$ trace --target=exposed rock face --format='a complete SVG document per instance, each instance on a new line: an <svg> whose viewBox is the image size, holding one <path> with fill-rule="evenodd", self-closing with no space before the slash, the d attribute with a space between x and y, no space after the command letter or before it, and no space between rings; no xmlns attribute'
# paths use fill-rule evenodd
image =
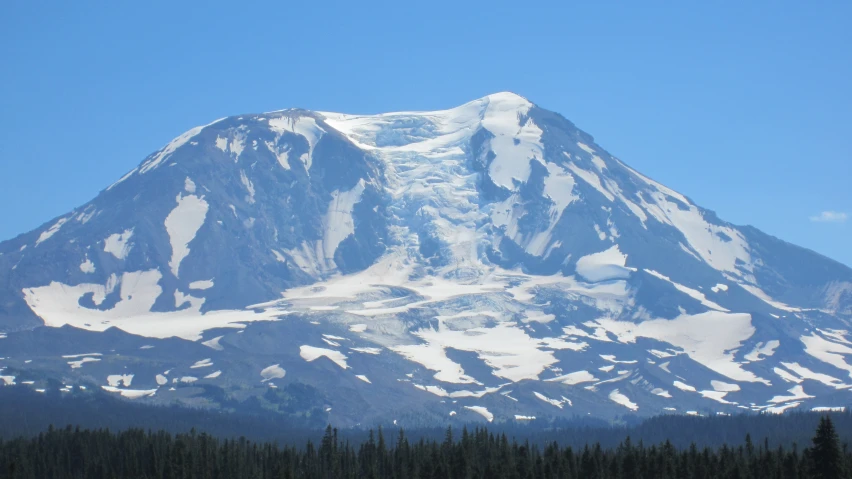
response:
<svg viewBox="0 0 852 479"><path fill-rule="evenodd" d="M185 132L81 208L0 245L0 345L8 349L3 378L57 375L95 383L125 396L163 402L177 400L213 406L258 396L263 407L286 409L271 390L298 384L311 390L299 408L315 408L325 418L344 425L380 421L504 420L590 413L604 418L626 413L771 411L847 404L852 380L852 344L847 337L852 310L852 269L751 228L728 224L676 192L634 171L561 116L510 93L498 93L446 111L394 113L366 116L292 110L228 118ZM106 382L124 366L134 368L132 381Z"/></svg>

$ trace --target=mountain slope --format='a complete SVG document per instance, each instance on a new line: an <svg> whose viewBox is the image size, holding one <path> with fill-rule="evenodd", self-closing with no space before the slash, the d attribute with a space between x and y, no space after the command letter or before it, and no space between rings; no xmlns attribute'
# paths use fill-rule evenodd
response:
<svg viewBox="0 0 852 479"><path fill-rule="evenodd" d="M566 119L511 93L497 93L445 111L358 115L290 110L228 118L185 132L81 208L0 245L0 321L8 344L41 325L102 331L115 327L138 337L127 350L107 352L99 334L83 336L101 355L76 368L46 351L63 336L83 334L68 328L35 343L45 354L41 366L10 354L8 370L61 372L69 383L85 379L125 395L223 406L229 398L255 397L274 409L271 385L307 384L333 420L346 423L404 417L425 421L476 417L493 420L587 413L608 417L625 413L651 414L666 411L786 410L793 407L845 406L852 386L851 344L847 338L852 309L852 269L749 227L728 224L675 191L642 175L612 156ZM103 381L116 367L132 369L139 393L128 393L131 383ZM206 377L193 374L214 364L221 373ZM63 354L89 353L71 348ZM210 398L210 387L223 390Z"/></svg>

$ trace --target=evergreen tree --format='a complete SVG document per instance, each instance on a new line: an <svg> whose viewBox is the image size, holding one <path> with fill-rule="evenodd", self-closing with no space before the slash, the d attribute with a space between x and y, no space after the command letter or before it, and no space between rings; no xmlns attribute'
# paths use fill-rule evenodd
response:
<svg viewBox="0 0 852 479"><path fill-rule="evenodd" d="M814 478L821 479L840 479L844 477L844 466L839 443L839 439L831 420L827 415L821 419L815 435L812 440L813 446L810 456L811 462L811 473Z"/></svg>

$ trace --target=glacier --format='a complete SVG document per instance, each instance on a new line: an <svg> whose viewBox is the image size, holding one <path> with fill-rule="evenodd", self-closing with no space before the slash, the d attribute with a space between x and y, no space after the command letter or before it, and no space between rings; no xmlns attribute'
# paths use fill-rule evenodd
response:
<svg viewBox="0 0 852 479"><path fill-rule="evenodd" d="M497 422L580 415L614 419L628 415L769 412L846 406L852 389L852 269L749 227L725 222L684 195L635 171L558 113L551 112L514 93L502 91L447 110L363 115L289 109L225 118L186 131L86 204L0 245L0 344L3 351L0 373L43 389L47 377L59 377L140 401L219 407L253 396L267 409L280 408L268 391L297 386L313 390L309 405L326 421L349 426L393 420L413 424L477 421ZM133 383L115 380L114 367L127 363ZM215 364L218 370L199 379L189 371ZM103 351L75 360L80 350Z"/></svg>

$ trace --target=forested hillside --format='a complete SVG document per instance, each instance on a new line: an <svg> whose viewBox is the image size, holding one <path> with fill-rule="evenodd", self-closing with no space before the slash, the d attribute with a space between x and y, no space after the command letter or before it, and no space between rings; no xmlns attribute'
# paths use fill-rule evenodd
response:
<svg viewBox="0 0 852 479"><path fill-rule="evenodd" d="M151 406L118 399L106 393L95 391L61 393L57 390L37 393L26 387L0 387L0 438L8 440L21 436L32 437L47 430L52 425L61 429L67 425L93 430L109 428L112 432L135 429L162 431L173 434L186 433L193 429L218 438L233 438L244 437L255 442L273 442L284 445L302 447L310 440L316 441L322 434L322 427L315 427L310 418L301 421L258 408L252 409L250 405L231 412L174 406ZM622 416L618 423L607 423L578 416L571 419L554 419L541 418L531 421L494 422L487 426L491 432L542 446L554 442L577 449L598 442L602 448L615 448L629 436L635 442L642 441L646 444L670 443L678 449L689 448L693 443L698 447L719 447L725 444L738 444L749 434L757 444L767 442L770 448L803 446L809 443L822 415L815 413L790 413L785 415L755 414L711 417L668 415L642 420L634 416ZM404 427L410 440L443 440L447 427L413 427L404 423L397 426L390 423L384 425L385 436L394 436ZM830 413L842 442L852 442L852 414L846 413ZM356 446L369 439L367 429L341 429L338 436ZM459 430L465 426L472 428L476 425L454 422L453 428Z"/></svg>
<svg viewBox="0 0 852 479"><path fill-rule="evenodd" d="M577 449L550 443L542 447L478 428L470 432L465 428L459 433L448 429L442 441L426 440L410 441L401 430L395 437L386 438L382 431L370 431L368 440L358 446L341 440L337 431L328 427L317 445L309 441L303 448L251 442L243 438L224 440L194 432L175 436L164 432L146 432L136 429L113 434L107 430L51 429L35 438L0 443L0 470L9 478L69 478L90 477L185 478L535 478L846 478L852 457L845 446L841 449L832 421L826 417L821 420L811 447L804 449L769 448L765 443L754 444L749 436L740 445L700 450L694 446L680 450L668 442L655 445L638 444L628 438L614 449L605 449L596 444Z"/></svg>

